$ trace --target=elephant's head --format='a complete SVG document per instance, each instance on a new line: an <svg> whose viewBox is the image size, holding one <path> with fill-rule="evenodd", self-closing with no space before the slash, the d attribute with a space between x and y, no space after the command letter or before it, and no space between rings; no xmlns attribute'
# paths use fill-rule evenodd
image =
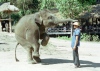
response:
<svg viewBox="0 0 100 71"><path fill-rule="evenodd" d="M58 19L51 11L47 10L43 10L38 13L38 18L36 18L36 23L37 21L40 25L41 23L46 27L51 27L59 24L60 23L64 23L69 21L72 22L76 21L78 20L68 19Z"/></svg>

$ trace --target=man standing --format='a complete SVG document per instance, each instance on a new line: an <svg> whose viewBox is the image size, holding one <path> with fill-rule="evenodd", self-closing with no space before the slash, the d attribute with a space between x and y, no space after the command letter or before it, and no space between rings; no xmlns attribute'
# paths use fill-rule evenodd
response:
<svg viewBox="0 0 100 71"><path fill-rule="evenodd" d="M73 50L73 59L75 67L76 68L80 67L80 64L78 50L78 46L80 46L80 30L79 26L80 26L79 22L74 22L73 25L74 29L72 39L71 46Z"/></svg>

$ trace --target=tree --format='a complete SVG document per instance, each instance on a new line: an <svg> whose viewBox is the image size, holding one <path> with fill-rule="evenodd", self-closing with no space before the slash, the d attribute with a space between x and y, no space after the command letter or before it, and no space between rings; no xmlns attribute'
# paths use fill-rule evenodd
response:
<svg viewBox="0 0 100 71"><path fill-rule="evenodd" d="M39 0L40 4L40 9L51 9L57 7L55 5L55 1L53 0Z"/></svg>
<svg viewBox="0 0 100 71"><path fill-rule="evenodd" d="M76 18L80 12L81 12L85 9L84 8L77 0L62 0L64 1L60 0L58 1L56 0L56 5L60 12L64 14L62 15L67 18ZM85 7L86 7L86 6L85 5Z"/></svg>
<svg viewBox="0 0 100 71"><path fill-rule="evenodd" d="M21 12L19 12L23 15L29 14L37 11L38 9L38 4L39 4L38 0L23 0L19 1L21 0L16 0L17 6L20 8Z"/></svg>
<svg viewBox="0 0 100 71"><path fill-rule="evenodd" d="M89 4L93 4L91 5L96 4L96 0L78 0L81 4L88 3Z"/></svg>
<svg viewBox="0 0 100 71"><path fill-rule="evenodd" d="M44 8L49 9L58 9L60 13L61 12L65 18L78 18L80 13L84 11L88 11L91 10L90 7L91 5L96 3L96 0L4 0L0 0L0 3L3 2L1 3L6 2L10 2L8 1L12 2L10 3L18 7L20 10L16 15L12 14L12 17L15 18L14 16L17 16L17 18L21 18L23 16L27 14L30 14L38 11L42 9L46 9Z"/></svg>
<svg viewBox="0 0 100 71"><path fill-rule="evenodd" d="M41 4L40 2L41 6L40 5L41 8L39 9L44 9L45 8L49 9L56 8L60 11L58 12L61 12L65 18L78 18L78 15L82 12L88 10L89 11L90 10L90 6L96 2L96 0L40 0Z"/></svg>

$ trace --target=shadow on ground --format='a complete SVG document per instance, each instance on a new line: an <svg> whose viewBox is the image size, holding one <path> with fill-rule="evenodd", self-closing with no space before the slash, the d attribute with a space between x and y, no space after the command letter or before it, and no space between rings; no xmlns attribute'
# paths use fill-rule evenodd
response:
<svg viewBox="0 0 100 71"><path fill-rule="evenodd" d="M0 43L1 44L9 45L7 43Z"/></svg>
<svg viewBox="0 0 100 71"><path fill-rule="evenodd" d="M85 64L80 66L83 67L92 67L97 68L95 67L100 67L100 63L96 63L89 61L80 60L81 64Z"/></svg>
<svg viewBox="0 0 100 71"><path fill-rule="evenodd" d="M71 60L58 59L55 59L49 58L47 59L42 59L42 64L45 65L57 64L64 63L73 63L73 61ZM95 63L90 61L80 60L81 66L82 67L92 67L97 68L95 67L100 67L100 63Z"/></svg>
<svg viewBox="0 0 100 71"><path fill-rule="evenodd" d="M49 58L51 59L42 59L42 64L45 65L57 64L64 63L72 63L72 61L70 60L59 59L55 59Z"/></svg>

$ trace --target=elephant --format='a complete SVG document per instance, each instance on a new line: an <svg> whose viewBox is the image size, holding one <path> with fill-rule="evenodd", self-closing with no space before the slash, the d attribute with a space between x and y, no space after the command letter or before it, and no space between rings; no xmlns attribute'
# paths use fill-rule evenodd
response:
<svg viewBox="0 0 100 71"><path fill-rule="evenodd" d="M15 57L16 61L19 61L16 56L16 51L17 47L19 44L27 51L27 55L28 63L33 64L35 64L41 62L39 51L40 47L40 45L45 46L48 44L49 39L49 35L45 32L47 30L45 30L46 28L58 25L59 23L72 22L76 21L78 20L68 19L58 19L51 11L46 9L47 10L42 10L33 14L23 16L18 22L16 25L15 30L15 37L17 41L17 44L15 50ZM39 40L41 40L41 43L39 43Z"/></svg>

